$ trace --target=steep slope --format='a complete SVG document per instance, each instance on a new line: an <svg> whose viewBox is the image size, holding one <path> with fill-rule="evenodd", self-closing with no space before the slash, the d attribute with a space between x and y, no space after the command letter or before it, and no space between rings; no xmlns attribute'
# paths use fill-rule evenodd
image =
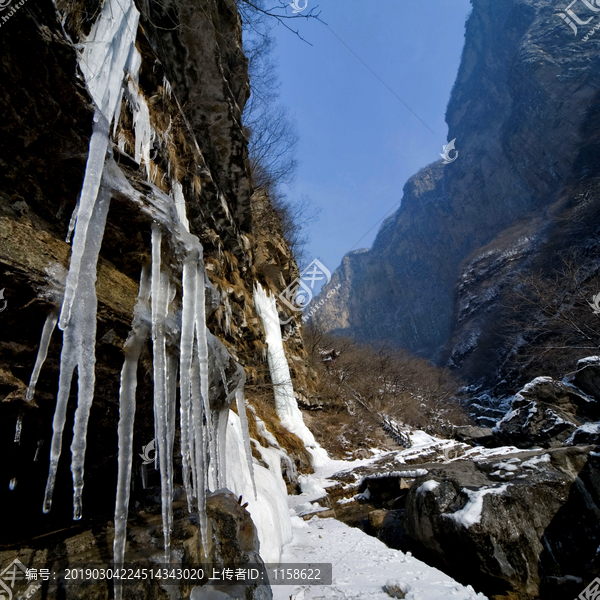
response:
<svg viewBox="0 0 600 600"><path fill-rule="evenodd" d="M456 138L457 159L450 164L433 163L412 177L404 187L401 208L383 224L371 249L348 254L323 292L342 284L335 303L325 303L317 317L324 329L351 335L365 341L385 341L443 363L452 355L453 366L460 366L467 355L475 349L482 330L494 325L498 315L491 317L488 309L498 298L498 285L511 285L501 281L498 272L510 273L533 258L572 209L571 183L582 174L582 163L591 166L590 151L597 146L598 85L600 76L597 39L582 40L587 29L581 26L578 38L555 13L555 7L536 0L493 2L486 0L473 0L473 10L468 20L461 64L446 114L450 139ZM593 201L578 215L583 223L597 222ZM559 232L554 234L554 252L561 245Z"/></svg>

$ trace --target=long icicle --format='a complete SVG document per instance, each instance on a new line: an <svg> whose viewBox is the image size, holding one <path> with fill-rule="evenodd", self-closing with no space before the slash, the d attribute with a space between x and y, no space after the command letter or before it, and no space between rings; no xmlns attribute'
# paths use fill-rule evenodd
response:
<svg viewBox="0 0 600 600"><path fill-rule="evenodd" d="M197 353L199 361L200 387L201 399L203 403L207 435L207 443L209 448L210 462L209 469L216 473L216 458L217 454L216 443L216 434L213 430L211 408L210 410L209 387L208 350L205 303L205 274L203 261L201 256L199 256L197 267L196 308L196 317L195 322L197 349ZM208 476L209 470L208 467L203 475ZM217 486L216 477L212 483Z"/></svg>
<svg viewBox="0 0 600 600"><path fill-rule="evenodd" d="M161 483L161 497L165 564L170 562L170 533L169 526L170 502L173 497L169 495L168 472L167 462L168 458L167 445L167 370L165 324L168 307L167 305L169 282L167 275L161 270L161 252L162 232L157 224L152 225L152 328L153 350L154 390L154 413L156 437Z"/></svg>
<svg viewBox="0 0 600 600"><path fill-rule="evenodd" d="M84 465L87 436L87 428L95 387L95 350L97 319L97 300L96 291L97 263L105 228L110 201L110 189L101 189L88 232L88 240L81 264L82 270L75 300L77 305L74 310L74 326L81 330L81 342L78 349L78 401L75 413L71 449L72 458L71 465L73 480L73 518L78 521L82 515L82 497L84 482Z"/></svg>
<svg viewBox="0 0 600 600"><path fill-rule="evenodd" d="M190 469L193 465L195 472L195 461L191 459L190 437L191 393L191 370L194 346L194 323L196 311L197 257L188 255L184 261L182 279L183 296L182 301L182 318L180 352L180 423L183 481L186 492L188 509L191 513L193 492L190 480ZM195 488L196 472L192 473L194 490Z"/></svg>
<svg viewBox="0 0 600 600"><path fill-rule="evenodd" d="M169 353L167 356L167 380L166 384L167 392L167 411L166 409L167 425L166 431L167 461L168 505L168 524L169 532L171 535L173 528L173 500L174 492L173 488L174 480L174 469L173 465L174 451L174 443L176 423L176 405L177 383L178 367L179 363L178 356Z"/></svg>
<svg viewBox="0 0 600 600"><path fill-rule="evenodd" d="M96 202L101 181L106 152L108 147L109 123L101 111L97 110L94 117L94 125L90 144L83 186L81 192L73 241L70 266L65 285L65 290L59 322L59 328L64 331L69 323L77 291L80 285L83 257L87 243L88 231Z"/></svg>
<svg viewBox="0 0 600 600"><path fill-rule="evenodd" d="M43 327L40 343L36 360L31 376L28 388L26 394L26 399L29 403L34 399L35 389L41 369L47 357L48 350L52 334L56 326L58 319L58 309L53 309L47 317Z"/></svg>
<svg viewBox="0 0 600 600"><path fill-rule="evenodd" d="M94 209L90 226L90 234L82 259L82 276L75 297L73 322L64 330L57 401L53 422L53 433L51 445L49 474L44 497L43 512L48 513L51 509L54 486L61 450L68 401L74 369L78 368L79 385L78 400L72 446L72 469L74 486L74 519L81 518L81 494L83 486L83 463L85 451L85 439L90 406L93 398L94 386L96 323L97 300L95 289L97 262L104 231L110 200L110 191L102 189Z"/></svg>
<svg viewBox="0 0 600 600"><path fill-rule="evenodd" d="M203 415L205 418L200 392L201 380L199 360L197 356L192 360L191 381L191 393L192 415L194 446L194 456L192 460L195 464L196 484L195 482L198 513L200 525L201 546L204 554L204 559L208 561L208 540L207 536L208 528L208 524L206 512L206 481L205 476L206 470L206 437L203 430Z"/></svg>
<svg viewBox="0 0 600 600"><path fill-rule="evenodd" d="M127 522L130 493L132 464L133 454L133 436L136 405L137 371L140 354L150 331L149 315L150 279L150 269L145 265L142 270L137 301L135 306L131 332L124 346L125 359L121 373L120 400L120 415L118 427L119 452L118 457L118 474L114 526L114 541L113 548L115 565L121 565L124 561ZM115 579L115 600L122 600L122 581Z"/></svg>
<svg viewBox="0 0 600 600"><path fill-rule="evenodd" d="M65 285L65 291L59 323L59 329L65 330L70 320L82 270L82 258L87 244L88 232L101 181L108 141L110 127L121 92L125 67L135 40L139 16L133 0L107 0L104 4L100 15L93 24L89 35L85 41L79 64L91 95L97 107L94 117L94 126L89 148L88 159L77 212L70 266Z"/></svg>

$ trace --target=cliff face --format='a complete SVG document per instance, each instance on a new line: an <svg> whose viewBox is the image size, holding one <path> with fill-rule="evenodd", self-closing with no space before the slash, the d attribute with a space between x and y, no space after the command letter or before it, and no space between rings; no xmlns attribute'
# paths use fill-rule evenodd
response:
<svg viewBox="0 0 600 600"><path fill-rule="evenodd" d="M94 543L99 547L111 543L106 523L112 519L116 489L120 379L125 343L130 333L142 267L150 266L152 227L163 222L158 199L176 201L179 184L191 233L202 243L207 278L206 319L216 358L209 358L210 408L217 412L232 402L232 391L241 378L236 362L244 368L250 386L268 382L263 331L251 297L256 280L276 293L284 288L298 271L276 218L256 224L257 217L271 210L268 198L253 193L247 159L247 143L240 119L250 90L241 38L241 24L234 0L199 0L195 2L137 3L141 21L135 33L135 46L141 57L139 81L125 80L122 102L111 133L102 186L110 187L111 203L100 253L97 282L98 312L96 340L85 340L96 352L95 391L89 423L85 466L84 517L80 523L72 522L72 488L68 451L78 386L72 386L52 513L41 514L61 358L62 332L55 330L32 403L25 398L46 317L60 305L72 248L64 241L83 186L95 110L76 56L102 9L102 3L59 3L43 0L27 5L2 26L0 37L1 122L0 127L0 283L7 304L1 314L0 367L0 420L2 452L2 504L10 514L26 514L28 518L12 520L3 530L1 545L22 549L30 539L57 531L64 532L40 543L46 549L62 545L66 536L88 530L95 522L102 531ZM150 492L142 490L138 452L154 438L152 343L145 342L137 370L137 408L133 444L134 451L132 507L156 511L157 472L148 473ZM178 241L163 242L163 268L171 280L170 312L181 320L181 264L175 260ZM289 335L286 348L296 367L292 373L301 388L307 377L301 338ZM149 147L140 143L139 117L141 103L148 107L152 136ZM180 324L166 341L167 354L177 351ZM232 513L237 520L249 517L240 506ZM267 244L278 246L276 255L265 249ZM213 497L213 512L220 508Z"/></svg>
<svg viewBox="0 0 600 600"><path fill-rule="evenodd" d="M555 252L597 234L596 204L581 188L581 179L593 177L598 135L597 121L599 68L598 41L582 39L588 29L581 27L578 38L555 13L555 7L535 0L496 2L473 0L473 9L466 26L465 45L455 86L447 109L448 139L456 139L457 159L449 165L439 161L421 170L405 184L401 206L382 226L371 250L347 254L325 291L341 283L336 303L326 303L317 316L323 327L367 341L383 340L441 362L464 369L469 376L481 376L482 348L480 337L497 323L500 299L516 271L547 264ZM576 216L579 226L568 231L565 221ZM486 368L491 368L489 351ZM493 342L488 338L486 352Z"/></svg>

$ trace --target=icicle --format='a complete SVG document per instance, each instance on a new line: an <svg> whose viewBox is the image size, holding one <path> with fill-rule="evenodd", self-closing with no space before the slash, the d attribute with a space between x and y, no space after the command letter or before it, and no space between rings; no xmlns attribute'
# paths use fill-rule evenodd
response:
<svg viewBox="0 0 600 600"><path fill-rule="evenodd" d="M15 429L14 443L20 444L22 430L23 416L24 416L22 412L18 415L17 419Z"/></svg>
<svg viewBox="0 0 600 600"><path fill-rule="evenodd" d="M198 511L200 526L201 544L205 559L208 557L208 522L206 512L206 481L205 476L206 470L206 441L203 431L203 405L199 393L201 385L200 378L200 366L198 358L196 357L192 361L191 378L191 397L193 428L194 450L193 464L195 464L194 470L196 479L195 484Z"/></svg>
<svg viewBox="0 0 600 600"><path fill-rule="evenodd" d="M142 481L142 484L144 491L147 487L147 465L146 463L142 463L140 473Z"/></svg>
<svg viewBox="0 0 600 600"><path fill-rule="evenodd" d="M81 519L81 496L83 484L84 459L86 443L87 424L94 393L95 375L95 349L97 300L95 287L98 257L103 237L110 200L110 191L106 188L102 188L90 219L89 233L81 259L81 273L74 297L72 320L64 330L57 401L53 423L53 434L51 446L49 474L45 493L43 510L46 514L51 510L53 489L60 455L68 400L74 368L78 369L78 401L73 431L71 471L73 475L74 495L74 519Z"/></svg>
<svg viewBox="0 0 600 600"><path fill-rule="evenodd" d="M225 370L222 364L219 364L219 369L226 399L226 407L221 410L217 416L217 422L215 426L216 436L216 451L215 476L217 489L226 487L227 483L226 472L227 472L226 457L226 447L227 427L229 415L229 403L228 401L230 397Z"/></svg>
<svg viewBox="0 0 600 600"><path fill-rule="evenodd" d="M173 510L172 506L174 473L173 472L174 444L176 421L176 405L177 383L178 367L179 361L177 356L168 353L167 360L167 420L166 424L167 428L167 467L168 485L169 505L168 524L170 533L172 533L173 525Z"/></svg>
<svg viewBox="0 0 600 600"><path fill-rule="evenodd" d="M169 482L167 424L168 415L167 406L167 366L165 324L168 309L169 281L167 275L161 271L161 250L162 234L158 225L154 224L152 230L152 324L154 381L154 412L161 482L162 515L165 559L166 564L170 562L170 517L172 498Z"/></svg>
<svg viewBox="0 0 600 600"><path fill-rule="evenodd" d="M209 465L217 465L216 458L217 452L216 445L217 441L214 434L212 422L212 415L210 407L209 390L208 347L205 306L205 273L202 258L200 255L197 266L196 309L196 317L195 322L197 349L199 363L201 399L203 404L208 439L207 442L209 450L210 460ZM217 482L213 480L213 486Z"/></svg>
<svg viewBox="0 0 600 600"><path fill-rule="evenodd" d="M52 334L56 326L58 319L58 310L54 309L47 317L43 328L39 347L37 357L26 394L26 399L29 403L34 398L35 388L42 367L46 359Z"/></svg>
<svg viewBox="0 0 600 600"><path fill-rule="evenodd" d="M68 231L65 240L66 243L70 244L74 228L76 223L78 210L79 210L79 199L78 199L75 207L72 213L68 227Z"/></svg>
<svg viewBox="0 0 600 600"><path fill-rule="evenodd" d="M216 451L215 476L217 489L226 487L227 483L226 475L227 471L226 466L226 447L228 422L230 409L226 406L218 412L215 425L216 439Z"/></svg>
<svg viewBox="0 0 600 600"><path fill-rule="evenodd" d="M43 444L43 440L38 440L35 454L33 460L35 462L39 461L38 460L40 450Z"/></svg>
<svg viewBox="0 0 600 600"><path fill-rule="evenodd" d="M78 289L83 258L87 244L88 231L97 198L101 180L105 157L108 145L109 124L105 116L97 110L94 119L94 126L89 148L88 158L80 200L72 247L71 260L65 286L65 293L59 323L59 328L65 331L70 319L74 299Z"/></svg>
<svg viewBox="0 0 600 600"><path fill-rule="evenodd" d="M254 474L252 455L252 450L246 410L244 398L244 387L246 380L245 370L238 364L238 372L240 373L241 377L235 392L237 410L240 421L243 440L247 463L253 486L255 498L257 500L257 492Z"/></svg>
<svg viewBox="0 0 600 600"><path fill-rule="evenodd" d="M187 218L186 212L185 199L183 192L182 186L178 181L173 184L172 192L171 192L174 199L175 205L179 219L187 232L189 232L189 222Z"/></svg>
<svg viewBox="0 0 600 600"><path fill-rule="evenodd" d="M129 57L131 48L135 41L139 15L132 0L107 0L102 7L102 13L92 26L90 35L86 38L84 48L79 63L91 95L97 106L83 184L80 196L73 241L70 266L65 288L65 293L58 328L65 330L70 320L82 268L82 260L87 244L88 230L97 198L108 144L109 130L121 92L125 65Z"/></svg>
<svg viewBox="0 0 600 600"><path fill-rule="evenodd" d="M119 451L118 456L118 474L114 526L114 561L116 565L123 563L126 543L126 532L130 492L132 463L133 457L133 435L136 404L137 372L139 359L143 346L147 339L150 329L149 321L150 269L145 265L142 270L137 301L135 306L131 332L124 346L124 352L125 358L121 373L120 400L120 414L118 428ZM119 580L115 580L115 599L119 600L122 596L122 589Z"/></svg>
<svg viewBox="0 0 600 600"><path fill-rule="evenodd" d="M169 98L171 98L172 90L170 82L168 81L166 77L163 77L163 87L165 91Z"/></svg>
<svg viewBox="0 0 600 600"><path fill-rule="evenodd" d="M192 488L190 484L190 428L191 406L191 371L194 346L194 323L196 311L197 256L187 256L183 266L182 283L183 296L182 301L182 318L180 352L180 416L181 448L183 475L183 481L186 492L189 512L191 512Z"/></svg>

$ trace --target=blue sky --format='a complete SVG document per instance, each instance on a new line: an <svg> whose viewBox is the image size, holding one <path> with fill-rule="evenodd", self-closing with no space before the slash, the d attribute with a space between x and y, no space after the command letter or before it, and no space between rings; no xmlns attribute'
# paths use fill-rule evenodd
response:
<svg viewBox="0 0 600 600"><path fill-rule="evenodd" d="M308 261L318 257L332 273L348 250L371 246L384 216L400 200L405 181L424 166L438 159L448 138L444 114L457 71L464 42L464 25L470 10L470 0L324 0L318 3L322 19L427 125L420 122L334 35L326 26L315 21L298 20L291 22L312 45L307 44L281 26L275 27L272 32L277 41L274 54L279 64L278 72L281 83L281 103L288 107L295 120L300 137L298 156L300 164L295 182L286 192L289 200L295 201L308 194L314 207L321 210L318 221L309 225ZM318 4L315 0L308 0L308 10Z"/></svg>

